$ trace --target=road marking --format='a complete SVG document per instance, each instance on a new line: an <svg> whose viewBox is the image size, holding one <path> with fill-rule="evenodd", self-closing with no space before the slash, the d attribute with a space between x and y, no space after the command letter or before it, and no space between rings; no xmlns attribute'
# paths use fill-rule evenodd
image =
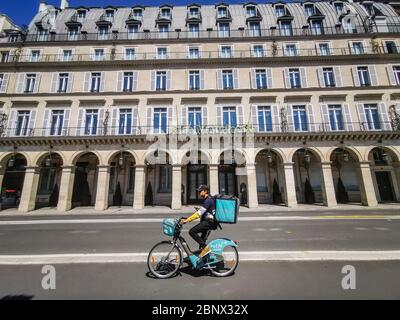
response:
<svg viewBox="0 0 400 320"><path fill-rule="evenodd" d="M394 261L400 260L400 250L396 251L263 251L239 252L240 261L333 261ZM64 254L42 255L0 255L0 265L32 265L55 264L94 264L99 263L103 264L110 263L146 263L147 259L148 253L106 253L102 254Z"/></svg>
<svg viewBox="0 0 400 320"><path fill-rule="evenodd" d="M146 223L163 222L163 218L137 218L133 219L71 219L49 220L26 220L4 221L0 221L0 225L32 225L55 224L98 224L121 223ZM367 216L297 216L291 216L247 217L239 217L238 220L247 222L252 221L291 221L314 220L400 220L400 215L392 216L383 215L381 216L370 216L366 215Z"/></svg>

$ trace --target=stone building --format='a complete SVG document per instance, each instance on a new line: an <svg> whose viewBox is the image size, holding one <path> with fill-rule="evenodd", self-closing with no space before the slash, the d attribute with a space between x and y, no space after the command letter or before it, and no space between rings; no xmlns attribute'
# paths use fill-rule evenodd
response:
<svg viewBox="0 0 400 320"><path fill-rule="evenodd" d="M113 206L132 206L139 209L147 205L165 205L175 208L198 202L196 187L202 183L210 184L211 192L237 195L249 207L274 203L294 207L299 203L321 203L329 207L348 202L369 206L400 200L400 18L397 2L365 1L318 1L200 5L147 7L71 7L63 0L59 8L43 3L27 29L5 27L0 36L0 178L2 209L14 206L24 212L55 205L62 212L81 206L94 206L97 211Z"/></svg>

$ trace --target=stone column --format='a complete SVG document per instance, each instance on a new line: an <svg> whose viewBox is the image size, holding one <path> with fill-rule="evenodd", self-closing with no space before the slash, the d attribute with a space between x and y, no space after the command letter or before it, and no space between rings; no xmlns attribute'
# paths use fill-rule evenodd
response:
<svg viewBox="0 0 400 320"><path fill-rule="evenodd" d="M392 164L393 166L396 179L393 183L395 186L395 190L397 190L397 201L400 201L400 162L393 162Z"/></svg>
<svg viewBox="0 0 400 320"><path fill-rule="evenodd" d="M182 175L182 169L181 165L172 165L172 199L171 208L175 210L181 209L182 205L181 199L181 195Z"/></svg>
<svg viewBox="0 0 400 320"><path fill-rule="evenodd" d="M360 182L360 187L362 204L366 206L377 206L377 200L371 172L370 163L369 161L364 161L359 163L358 172L359 170Z"/></svg>
<svg viewBox="0 0 400 320"><path fill-rule="evenodd" d="M145 187L146 179L145 174L146 166L144 165L136 165L135 168L135 179L133 208L136 209L143 209L145 204Z"/></svg>
<svg viewBox="0 0 400 320"><path fill-rule="evenodd" d="M64 166L62 169L59 197L57 209L58 211L63 212L71 210L72 206L72 200L74 183L75 175L75 166Z"/></svg>
<svg viewBox="0 0 400 320"><path fill-rule="evenodd" d="M323 201L324 205L328 207L333 207L337 206L337 202L334 185L332 170L331 166L331 162L322 162L321 165L321 171L322 181L321 182Z"/></svg>
<svg viewBox="0 0 400 320"><path fill-rule="evenodd" d="M2 193L1 194L2 189L2 185L4 177L5 171L5 169L1 167L0 168L0 210L2 210L2 201L1 197Z"/></svg>
<svg viewBox="0 0 400 320"><path fill-rule="evenodd" d="M25 175L24 180L18 212L27 212L35 210L36 199L38 187L40 172L40 168L36 166L32 167L26 167Z"/></svg>
<svg viewBox="0 0 400 320"><path fill-rule="evenodd" d="M103 211L107 209L108 207L109 188L110 178L110 166L108 165L99 165L98 168L98 175L96 193L96 197L95 210Z"/></svg>
<svg viewBox="0 0 400 320"><path fill-rule="evenodd" d="M217 164L210 164L209 167L209 183L210 191L211 195L215 195L219 193L219 186L218 169L219 165Z"/></svg>
<svg viewBox="0 0 400 320"><path fill-rule="evenodd" d="M247 164L246 167L247 178L248 192L247 197L248 207L250 208L254 208L258 207L257 183L256 180L256 169L254 164Z"/></svg>
<svg viewBox="0 0 400 320"><path fill-rule="evenodd" d="M295 184L294 171L294 164L293 162L289 162L287 163L283 163L284 174L285 194L285 202L287 207L292 208L297 207L296 188Z"/></svg>

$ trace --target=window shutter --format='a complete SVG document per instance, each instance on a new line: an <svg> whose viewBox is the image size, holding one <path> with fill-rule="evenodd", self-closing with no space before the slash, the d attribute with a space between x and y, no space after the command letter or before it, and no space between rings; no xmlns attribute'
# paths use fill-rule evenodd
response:
<svg viewBox="0 0 400 320"><path fill-rule="evenodd" d="M368 68L371 80L371 85L373 86L377 86L379 85L377 76L376 72L376 68L373 64L373 66L369 66Z"/></svg>
<svg viewBox="0 0 400 320"><path fill-rule="evenodd" d="M280 125L279 114L278 107L277 105L273 105L272 108L272 114L273 128L273 132L280 132Z"/></svg>
<svg viewBox="0 0 400 320"><path fill-rule="evenodd" d="M133 115L132 124L133 128L132 133L135 134L133 135L138 134L138 118L139 120L138 115L138 108L136 107L134 108L133 109Z"/></svg>
<svg viewBox="0 0 400 320"><path fill-rule="evenodd" d="M272 74L272 70L271 68L267 68L266 70L267 80L267 88L273 88L273 81Z"/></svg>
<svg viewBox="0 0 400 320"><path fill-rule="evenodd" d="M256 73L255 69L251 69L250 73L251 87L253 89L257 89L256 78Z"/></svg>
<svg viewBox="0 0 400 320"><path fill-rule="evenodd" d="M360 127L361 130L366 130L367 128L367 122L364 107L362 103L357 103L358 115L359 115Z"/></svg>
<svg viewBox="0 0 400 320"><path fill-rule="evenodd" d="M322 67L318 67L317 70L319 83L321 88L325 88L326 87L323 74L323 69Z"/></svg>
<svg viewBox="0 0 400 320"><path fill-rule="evenodd" d="M341 71L340 67L337 66L333 68L335 77L336 87L342 87L343 85L342 80Z"/></svg>
<svg viewBox="0 0 400 320"><path fill-rule="evenodd" d="M74 77L74 73L70 72L68 75L68 81L67 88L67 92L70 93L72 92L73 84Z"/></svg>
<svg viewBox="0 0 400 320"><path fill-rule="evenodd" d="M97 135L103 135L104 133L104 123L103 125L105 109L104 108L100 108L99 111L98 125L97 130Z"/></svg>
<svg viewBox="0 0 400 320"><path fill-rule="evenodd" d="M242 106L238 106L237 108L238 118L238 125L244 125L244 121L243 108Z"/></svg>
<svg viewBox="0 0 400 320"><path fill-rule="evenodd" d="M388 67L387 65L387 71L390 82L390 85L394 86L398 85L397 84L396 78L394 72L393 65L389 65Z"/></svg>
<svg viewBox="0 0 400 320"><path fill-rule="evenodd" d="M29 131L28 135L31 136L35 136L35 127L36 117L37 111L35 110L31 110L29 122Z"/></svg>
<svg viewBox="0 0 400 320"><path fill-rule="evenodd" d="M288 69L284 69L283 73L284 71L285 87L287 88L291 88L290 83L289 73Z"/></svg>
<svg viewBox="0 0 400 320"><path fill-rule="evenodd" d="M70 113L70 109L65 109L64 112L64 116L63 129L63 133L61 133L65 136L68 136L69 134L69 127Z"/></svg>
<svg viewBox="0 0 400 320"><path fill-rule="evenodd" d="M17 80L16 93L23 93L24 91L25 75L26 74L21 73L19 74L18 75Z"/></svg>
<svg viewBox="0 0 400 320"><path fill-rule="evenodd" d="M40 85L41 77L41 73L37 73L36 75L36 79L34 87L34 93L38 93Z"/></svg>
<svg viewBox="0 0 400 320"><path fill-rule="evenodd" d="M316 132L317 126L316 122L315 124L315 119L312 106L311 104L307 104L306 108L308 117L309 125L309 131L312 132Z"/></svg>
<svg viewBox="0 0 400 320"><path fill-rule="evenodd" d="M101 72L101 76L100 87L100 92L104 92L105 90L105 72Z"/></svg>
<svg viewBox="0 0 400 320"><path fill-rule="evenodd" d="M89 86L91 74L90 72L86 72L85 74L84 87L84 92L90 92L90 86Z"/></svg>
<svg viewBox="0 0 400 320"><path fill-rule="evenodd" d="M48 109L46 109L44 115L43 125L42 130L42 136L49 136L50 132L51 123L50 118L50 112L52 112Z"/></svg>
<svg viewBox="0 0 400 320"><path fill-rule="evenodd" d="M358 73L357 68L355 65L353 68L352 66L352 71L354 83L355 86L358 87L360 86L360 80L358 76Z"/></svg>
<svg viewBox="0 0 400 320"><path fill-rule="evenodd" d="M152 71L151 74L151 91L155 91L156 89L156 71Z"/></svg>
<svg viewBox="0 0 400 320"><path fill-rule="evenodd" d="M217 70L217 88L218 90L222 90L223 89L222 76L222 70Z"/></svg>
<svg viewBox="0 0 400 320"><path fill-rule="evenodd" d="M85 109L79 109L78 115L78 119L76 131L76 136L80 136L82 134L83 130L82 129L84 128L82 128L84 124L83 122L84 110Z"/></svg>
<svg viewBox="0 0 400 320"><path fill-rule="evenodd" d="M321 105L322 123L323 121L322 127L323 131L331 131L330 120L329 122L328 105L326 104L321 104Z"/></svg>
<svg viewBox="0 0 400 320"><path fill-rule="evenodd" d="M166 89L167 91L171 90L171 71L167 71L167 78Z"/></svg>
<svg viewBox="0 0 400 320"><path fill-rule="evenodd" d="M239 85L238 80L239 82L238 75L238 71L239 70L235 69L233 71L233 87L234 89L238 89Z"/></svg>
<svg viewBox="0 0 400 320"><path fill-rule="evenodd" d="M0 93L6 93L7 91L8 84L9 78L9 74L5 73L4 75L3 73L3 77L1 82Z"/></svg>
<svg viewBox="0 0 400 320"><path fill-rule="evenodd" d="M146 133L151 133L153 128L152 123L152 108L147 108L146 119Z"/></svg>
<svg viewBox="0 0 400 320"><path fill-rule="evenodd" d="M7 128L7 136L13 136L16 128L17 112L17 110L11 110L9 114L9 116Z"/></svg>
<svg viewBox="0 0 400 320"><path fill-rule="evenodd" d="M59 90L57 90L57 85L59 77L59 74L57 73L53 73L52 77L51 88L51 93L55 93Z"/></svg>
<svg viewBox="0 0 400 320"><path fill-rule="evenodd" d="M112 108L112 112L111 127L111 135L116 135L118 131L116 127L119 126L119 122L118 120L117 122L118 112L118 108ZM118 121L118 125L117 124L117 123Z"/></svg>
<svg viewBox="0 0 400 320"><path fill-rule="evenodd" d="M117 92L122 92L124 88L123 87L123 71L119 71L118 73L117 88Z"/></svg>
<svg viewBox="0 0 400 320"><path fill-rule="evenodd" d="M202 109L202 125L203 127L208 125L208 111L206 106L203 106Z"/></svg>
<svg viewBox="0 0 400 320"><path fill-rule="evenodd" d="M301 83L301 87L303 88L307 88L308 87L307 80L306 72L305 68L300 68Z"/></svg>
<svg viewBox="0 0 400 320"><path fill-rule="evenodd" d="M205 89L205 74L204 70L201 70L200 73L200 89L203 90Z"/></svg>
<svg viewBox="0 0 400 320"><path fill-rule="evenodd" d="M187 120L187 112L188 110L187 106L182 106L182 126L186 126L188 125Z"/></svg>
<svg viewBox="0 0 400 320"><path fill-rule="evenodd" d="M287 116L288 128L289 132L293 132L294 131L293 114L292 107L291 105L287 105Z"/></svg>
<svg viewBox="0 0 400 320"><path fill-rule="evenodd" d="M387 131L390 131L391 129L391 124L388 115L385 103L382 102L378 104L378 105L380 117L380 121L382 122L382 128Z"/></svg>
<svg viewBox="0 0 400 320"><path fill-rule="evenodd" d="M138 72L136 71L134 72L133 73L133 91L137 91L138 76Z"/></svg>
<svg viewBox="0 0 400 320"><path fill-rule="evenodd" d="M170 132L173 125L174 125L173 120L173 109L174 108L170 107L167 109L168 115L167 132Z"/></svg>
<svg viewBox="0 0 400 320"><path fill-rule="evenodd" d="M353 126L351 114L349 106L349 104L343 104L343 110L345 125L345 130L349 131L353 131L354 130L354 126Z"/></svg>
<svg viewBox="0 0 400 320"><path fill-rule="evenodd" d="M222 126L223 125L222 118L222 108L221 106L217 106L217 124L218 126Z"/></svg>
<svg viewBox="0 0 400 320"><path fill-rule="evenodd" d="M252 122L252 125L255 131L258 132L259 127L258 126L258 119L257 106L255 105L251 105Z"/></svg>

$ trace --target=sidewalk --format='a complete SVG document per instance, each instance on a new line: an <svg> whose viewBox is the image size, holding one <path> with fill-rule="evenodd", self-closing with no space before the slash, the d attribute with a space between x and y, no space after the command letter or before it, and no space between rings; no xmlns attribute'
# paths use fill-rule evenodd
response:
<svg viewBox="0 0 400 320"><path fill-rule="evenodd" d="M314 205L300 204L295 208L289 208L284 206L272 205L261 205L257 208L240 207L240 215L252 215L256 214L266 216L274 216L287 215L293 213L305 215L338 214L362 214L366 213L371 214L387 213L400 214L400 203L393 204L381 204L376 207L366 207L359 204L341 204L336 207L330 208L320 205ZM0 212L0 217L29 217L52 216L62 217L69 216L96 216L119 215L170 215L185 216L195 211L193 206L185 206L178 210L173 210L169 207L161 206L149 207L139 210L127 206L125 207L111 207L104 211L95 211L93 207L83 207L75 208L67 212L60 212L53 208L43 208L27 213L21 213L16 209L6 209Z"/></svg>

